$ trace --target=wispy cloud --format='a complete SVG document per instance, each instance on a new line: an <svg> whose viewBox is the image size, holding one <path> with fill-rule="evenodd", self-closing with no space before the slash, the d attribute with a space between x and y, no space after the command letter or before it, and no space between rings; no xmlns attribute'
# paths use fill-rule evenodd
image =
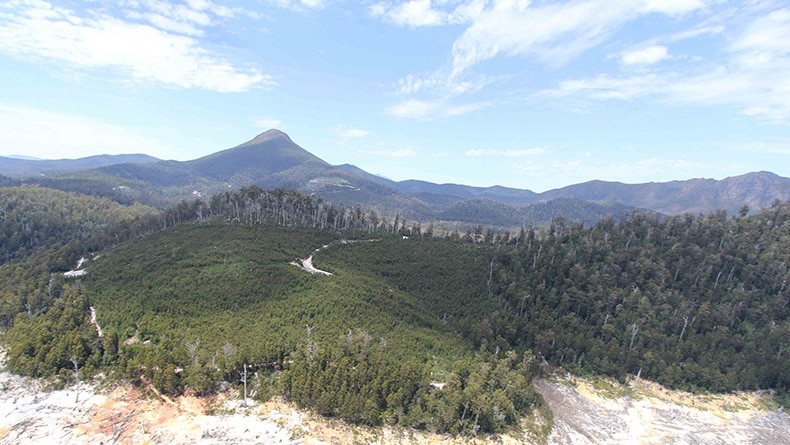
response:
<svg viewBox="0 0 790 445"><path fill-rule="evenodd" d="M503 157L514 157L533 156L542 154L546 152L545 147L533 147L535 148L521 149L507 149L503 150L493 149L472 149L465 152L465 156L474 157L492 156Z"/></svg>
<svg viewBox="0 0 790 445"><path fill-rule="evenodd" d="M264 0L264 2L274 5L278 7L295 11L313 11L325 8L330 2L330 0Z"/></svg>
<svg viewBox="0 0 790 445"><path fill-rule="evenodd" d="M704 7L704 2L697 0L677 0L669 1L647 0L627 2L614 2L607 0L576 0L576 1L534 4L528 1L496 1L476 15L471 24L453 44L453 70L459 73L483 61L501 55L512 56L519 55L532 56L545 63L552 65L561 65L605 40L623 25L639 17L653 13L674 16L685 14Z"/></svg>
<svg viewBox="0 0 790 445"><path fill-rule="evenodd" d="M449 14L441 10L434 9L431 4L431 0L413 0L394 5L388 2L382 2L374 4L369 8L370 14L376 17L381 17L397 25L414 26L427 26L444 24L448 22Z"/></svg>
<svg viewBox="0 0 790 445"><path fill-rule="evenodd" d="M616 74L599 74L593 77L561 81L557 88L543 91L538 94L558 97L572 95L578 95L597 100L629 100L653 95L666 103L704 106L731 105L740 108L743 113L769 123L782 124L790 122L790 78L786 75L790 70L790 9L780 9L749 19L742 32L731 39L731 43L723 51L723 56L711 61L702 61L685 69L641 71L637 76L627 72Z"/></svg>
<svg viewBox="0 0 790 445"><path fill-rule="evenodd" d="M395 93L399 95L415 95L419 94L442 98L446 100L462 95L476 92L499 79L492 76L464 73L452 73L444 69L440 69L435 71L421 74L408 74L397 81Z"/></svg>
<svg viewBox="0 0 790 445"><path fill-rule="evenodd" d="M679 17L705 7L704 0L640 0L628 2L613 2L609 0L575 0L559 2L537 2L510 0L467 0L457 1L435 0L410 0L398 2L390 1L377 2L369 8L370 15L396 25L412 27L450 25L461 25L465 27L452 46L448 63L432 72L406 75L397 82L396 92L401 95L422 95L387 108L388 114L401 117L435 118L456 114L444 105L454 98L477 92L506 76L492 77L476 73L472 68L484 61L498 57L527 57L552 67L562 66L588 50L602 43L627 23L650 14ZM633 65L652 65L669 56L668 49L657 44L622 54L623 63Z"/></svg>
<svg viewBox="0 0 790 445"><path fill-rule="evenodd" d="M341 132L341 136L345 139L361 138L366 136L370 133L367 130L352 128L346 129Z"/></svg>
<svg viewBox="0 0 790 445"><path fill-rule="evenodd" d="M277 128L281 126L282 122L281 120L269 117L263 117L259 118L255 118L252 120L252 124L255 128L260 129L268 129Z"/></svg>
<svg viewBox="0 0 790 445"><path fill-rule="evenodd" d="M386 1L378 2L371 5L368 10L371 15L397 25L415 27L465 23L470 21L482 11L487 1L481 0L475 0L460 2L450 2L442 0L408 0L403 2ZM444 9L451 5L453 9Z"/></svg>
<svg viewBox="0 0 790 445"><path fill-rule="evenodd" d="M124 19L96 10L81 14L72 10L54 6L48 2L35 0L17 0L0 6L0 52L46 65L62 65L83 70L103 70L104 75L119 75L136 82L158 83L183 88L196 88L220 92L233 92L244 91L257 86L268 87L276 84L272 76L261 73L254 69L240 69L220 55L208 50L197 37L203 33L202 28L213 24L215 20L232 16L235 11L204 0L193 0L181 5L172 5L167 2L152 0L128 2Z"/></svg>
<svg viewBox="0 0 790 445"><path fill-rule="evenodd" d="M458 105L451 105L442 100L432 101L427 101L415 99L410 99L391 106L386 109L386 113L396 117L425 120L429 120L441 117L449 117L464 114L478 110L489 105L485 103L477 103Z"/></svg>
<svg viewBox="0 0 790 445"><path fill-rule="evenodd" d="M142 1L121 1L117 3L122 7L127 18L146 22L159 29L177 33L198 36L204 33L203 28L216 24L217 19L231 18L242 9L234 9L219 5L207 0L189 0L183 4L173 3L160 0L146 0Z"/></svg>
<svg viewBox="0 0 790 445"><path fill-rule="evenodd" d="M452 71L457 74L483 61L498 56L531 55L549 64L562 64L579 54L601 42L626 23L649 14L659 14L676 17L704 8L707 0L641 0L625 2L613 2L609 0L576 0L557 2L535 2L520 0L472 0L456 1L434 0L410 0L401 2L387 1L375 3L368 8L371 15L396 25L413 27L458 24L466 25L466 29L455 41L452 48Z"/></svg>
<svg viewBox="0 0 790 445"><path fill-rule="evenodd" d="M786 62L790 52L790 9L785 8L770 12L753 20L746 28L739 38L733 41L731 47L737 62L747 67L762 66L778 61Z"/></svg>
<svg viewBox="0 0 790 445"><path fill-rule="evenodd" d="M360 128L348 127L344 125L340 125L333 128L332 130L340 139L341 143L345 144L351 140L364 138L370 135L370 131Z"/></svg>
<svg viewBox="0 0 790 445"><path fill-rule="evenodd" d="M646 48L638 49L624 52L621 56L621 62L626 65L651 65L659 62L669 57L668 50L665 46L655 45Z"/></svg>

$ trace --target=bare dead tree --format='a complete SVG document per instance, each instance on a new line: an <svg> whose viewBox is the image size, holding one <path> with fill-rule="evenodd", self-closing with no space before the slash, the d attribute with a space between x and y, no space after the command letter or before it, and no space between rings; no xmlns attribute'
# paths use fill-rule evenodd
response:
<svg viewBox="0 0 790 445"><path fill-rule="evenodd" d="M487 286L490 299L492 296L492 284L493 272L494 258L492 257L489 267L489 274L487 282Z"/></svg>
<svg viewBox="0 0 790 445"><path fill-rule="evenodd" d="M315 348L311 340L312 331L315 326L311 326L308 324L306 324L307 334L307 342L308 364L312 364L314 358L315 352Z"/></svg>
<svg viewBox="0 0 790 445"><path fill-rule="evenodd" d="M696 317L694 317L692 318L690 324L687 316L684 316L684 325L681 332L679 337L679 341L682 341L683 336L688 325L693 323Z"/></svg>
<svg viewBox="0 0 790 445"><path fill-rule="evenodd" d="M243 369L241 373L241 379L243 383L243 395L244 405L246 408L247 404L247 365L246 362L243 366Z"/></svg>
<svg viewBox="0 0 790 445"><path fill-rule="evenodd" d="M311 333L315 326L311 326L308 324L306 324L307 334L307 341L310 342L311 340Z"/></svg>
<svg viewBox="0 0 790 445"><path fill-rule="evenodd" d="M190 360L194 366L198 366L198 361L197 350L201 342L200 337L195 340L190 342L186 342L185 345L189 352L190 356Z"/></svg>
<svg viewBox="0 0 790 445"><path fill-rule="evenodd" d="M70 358L70 362L73 364L74 368L74 372L76 385L77 389L76 394L75 403L79 403L79 374L78 363L76 357L72 356Z"/></svg>
<svg viewBox="0 0 790 445"><path fill-rule="evenodd" d="M634 342L635 337L639 329L638 325L635 322L632 326L632 331L631 338L629 346L629 351L631 350Z"/></svg>
<svg viewBox="0 0 790 445"><path fill-rule="evenodd" d="M683 336L685 332L686 328L688 324L688 317L686 316L684 316L684 323L683 327L679 336L679 341L682 341Z"/></svg>

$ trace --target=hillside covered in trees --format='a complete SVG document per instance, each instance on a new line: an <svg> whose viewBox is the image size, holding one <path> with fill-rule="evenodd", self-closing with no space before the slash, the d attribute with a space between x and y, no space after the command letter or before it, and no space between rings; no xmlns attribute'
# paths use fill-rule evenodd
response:
<svg viewBox="0 0 790 445"><path fill-rule="evenodd" d="M435 234L433 228L395 218L389 220L358 206L336 206L294 191L260 189L254 186L127 219L119 218L86 233L66 228L54 256L65 260L33 268L38 261L25 250L30 241L9 245L2 267L2 322L11 371L32 376L86 376L101 371L177 394L187 390L205 394L219 390L223 381L248 388L260 399L278 394L322 414L369 425L394 424L453 433L494 432L515 426L519 417L541 404L530 383L544 366L562 366L580 373L600 374L621 378L634 373L674 387L696 390L772 389L786 399L790 374L790 288L790 203L778 203L757 215L728 218L725 212L664 218L636 211L589 226L557 217L544 230L528 227L509 232L481 227L462 233ZM63 277L63 261L90 258L81 277ZM332 275L310 274L293 264L312 254L315 266ZM5 218L11 234L20 220ZM8 197L25 192L21 188L8 188Z"/></svg>

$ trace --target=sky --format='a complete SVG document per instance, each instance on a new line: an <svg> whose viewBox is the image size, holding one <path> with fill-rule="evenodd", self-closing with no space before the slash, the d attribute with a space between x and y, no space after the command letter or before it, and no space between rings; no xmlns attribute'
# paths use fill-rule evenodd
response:
<svg viewBox="0 0 790 445"><path fill-rule="evenodd" d="M397 180L413 179L480 186L503 186L542 191L596 179L629 183L727 177L765 170L790 178L790 2L769 0L405 0L173 0L0 0L0 156L22 155L48 159L78 158L98 154L145 153L162 159L191 160L241 144L272 127L286 132L297 144L333 165L351 163L369 172Z"/></svg>

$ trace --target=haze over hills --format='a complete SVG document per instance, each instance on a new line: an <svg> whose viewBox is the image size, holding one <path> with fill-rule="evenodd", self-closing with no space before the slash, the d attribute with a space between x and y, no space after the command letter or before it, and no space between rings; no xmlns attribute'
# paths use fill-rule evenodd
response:
<svg viewBox="0 0 790 445"><path fill-rule="evenodd" d="M159 162L160 159L144 154L123 154L121 155L99 155L76 159L68 159L46 160L20 156L0 157L0 174L15 177L24 177L36 175L47 175L58 174L80 170L91 169L118 164L131 163L141 164Z"/></svg>
<svg viewBox="0 0 790 445"><path fill-rule="evenodd" d="M545 192L540 195L542 200L549 200L561 197L573 197L585 200L619 203L648 208L664 214L673 215L688 213L705 213L723 208L730 214L736 214L744 204L755 210L769 207L776 199L783 200L787 199L790 193L790 180L767 171L750 173L721 180L707 179L694 179L661 183L625 184L616 182L592 181Z"/></svg>
<svg viewBox="0 0 790 445"><path fill-rule="evenodd" d="M395 181L369 173L351 164L331 165L298 145L286 134L278 130L269 130L238 146L190 161L163 161L144 155L96 156L74 160L41 161L0 158L0 174L40 183L42 175L47 175L47 186L72 190L87 186L95 194L138 200L160 206L197 196L207 196L255 184L265 189L282 188L317 194L327 200L352 206L361 204L382 214L424 221L447 221L504 226L545 223L557 215L591 224L606 215L618 216L635 208L664 214L703 213L723 209L734 216L747 204L751 212L769 207L774 201L790 199L790 180L768 172L754 172L721 180L695 179L662 183L628 184L597 180L540 193L501 186L479 187L456 184L439 184L418 180Z"/></svg>

